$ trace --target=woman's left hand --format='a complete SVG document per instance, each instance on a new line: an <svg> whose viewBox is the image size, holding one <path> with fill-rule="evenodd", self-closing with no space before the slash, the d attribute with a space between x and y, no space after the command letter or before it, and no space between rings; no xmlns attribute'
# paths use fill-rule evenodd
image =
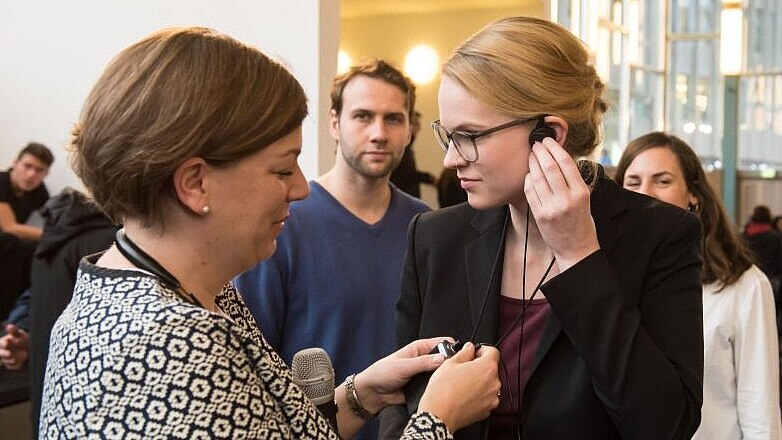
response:
<svg viewBox="0 0 782 440"><path fill-rule="evenodd" d="M597 237L594 221L591 215L589 189L580 174L572 157L552 138L545 138L543 142L535 144L529 156L529 173L525 180L525 192L528 203L543 238L553 252L560 271L564 271L600 248Z"/></svg>
<svg viewBox="0 0 782 440"><path fill-rule="evenodd" d="M405 399L402 389L405 384L414 376L419 373L433 370L440 366L445 359L442 354L428 354L437 343L446 340L453 342L452 338L440 337L426 339L420 339L412 342L388 356L377 361L361 372L355 377L356 391L360 401L369 412L374 413L389 405L405 403Z"/></svg>

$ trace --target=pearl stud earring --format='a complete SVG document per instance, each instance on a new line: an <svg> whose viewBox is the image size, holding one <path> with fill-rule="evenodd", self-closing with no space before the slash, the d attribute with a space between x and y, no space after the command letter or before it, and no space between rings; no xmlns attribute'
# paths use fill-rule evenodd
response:
<svg viewBox="0 0 782 440"><path fill-rule="evenodd" d="M210 206L208 205L204 205L203 207L202 205L201 212L204 214L208 214L210 211Z"/></svg>

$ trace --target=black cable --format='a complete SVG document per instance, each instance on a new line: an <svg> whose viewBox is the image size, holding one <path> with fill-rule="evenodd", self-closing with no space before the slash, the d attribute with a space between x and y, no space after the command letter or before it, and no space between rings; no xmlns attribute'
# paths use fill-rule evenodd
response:
<svg viewBox="0 0 782 440"><path fill-rule="evenodd" d="M120 253L135 266L150 273L161 280L164 284L186 300L202 308L205 308L192 293L186 291L176 277L169 272L152 257L148 254L129 238L124 234L124 228L120 228L115 235L115 244Z"/></svg>
<svg viewBox="0 0 782 440"><path fill-rule="evenodd" d="M523 320L527 310L528 304L523 301L525 295L526 277L526 265L528 246L530 209L527 205L527 216L525 228L525 239L522 272L522 310L506 329L505 333L498 339L495 345L498 349L503 340L507 337L516 325L521 321L519 348L519 362L517 370L518 381L517 386L517 395L519 399L519 417L521 417L521 392L520 388L521 352L521 347L523 339ZM475 339L481 321L484 315L487 302L496 278L495 273L504 249L504 244L510 212L508 211L504 220L503 227L502 237L496 253L491 272L491 277L484 294L478 318L476 321L469 341L475 343ZM530 304L538 292L553 266L555 260L553 257L545 272L535 288L529 300ZM509 382L509 376L501 355L500 365L507 382ZM514 405L514 394L508 385L508 391L511 407ZM484 433L484 437L487 438L489 430L487 428ZM520 431L521 423L517 432L520 437Z"/></svg>
<svg viewBox="0 0 782 440"><path fill-rule="evenodd" d="M508 220L510 215L508 211L504 220L503 227L502 238L499 245L492 268L489 283L484 294L480 311L478 318L476 321L469 341L475 343L475 338L477 334L478 328L484 314L488 298L495 279L495 272L504 248L504 242Z"/></svg>
<svg viewBox="0 0 782 440"><path fill-rule="evenodd" d="M513 407L517 397L518 399L518 405L519 417L521 417L522 409L521 386L521 373L524 319L528 308L539 291L543 283L549 274L556 259L552 259L542 277L538 282L529 299L525 302L526 290L526 275L527 263L530 214L530 209L528 204L525 228L525 237L522 267L522 310L506 329L502 336L497 341L496 345L498 349L501 343L513 330L516 325L520 323L520 336L517 355L518 359L517 372L517 387L515 396L508 385L508 391L511 407ZM505 376L507 382L509 382L509 375L501 358L502 371ZM521 439L521 422L517 429L517 436Z"/></svg>

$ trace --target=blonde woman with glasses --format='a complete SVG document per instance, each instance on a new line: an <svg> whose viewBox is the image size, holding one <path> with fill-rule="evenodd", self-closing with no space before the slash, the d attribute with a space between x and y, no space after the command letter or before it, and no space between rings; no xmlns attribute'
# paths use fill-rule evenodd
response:
<svg viewBox="0 0 782 440"><path fill-rule="evenodd" d="M574 160L591 154L599 143L599 127L606 108L602 84L582 43L565 28L545 20L514 16L491 23L461 44L444 64L438 98L440 119L433 124L436 138L445 151L444 166L454 169L468 196L467 203L416 216L409 227L408 248L397 312L397 335L400 346L422 337L446 334L458 340L492 344L500 349L500 404L490 417L455 434L458 439L683 439L692 436L699 423L702 369L699 226L696 218L671 206L625 190L606 177L598 164ZM407 388L409 414L416 410L417 385L426 381L417 381Z"/></svg>

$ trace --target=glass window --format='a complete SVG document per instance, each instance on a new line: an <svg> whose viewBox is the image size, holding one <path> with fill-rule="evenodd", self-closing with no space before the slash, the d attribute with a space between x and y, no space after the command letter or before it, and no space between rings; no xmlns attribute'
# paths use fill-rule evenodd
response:
<svg viewBox="0 0 782 440"><path fill-rule="evenodd" d="M666 130L680 137L690 145L706 164L719 162L722 156L721 151L722 81L718 66L720 0L670 0L669 19L668 59L666 75L667 113Z"/></svg>
<svg viewBox="0 0 782 440"><path fill-rule="evenodd" d="M680 137L691 145L708 169L722 166L723 82L719 67L719 41L722 0L557 0L557 19L583 40L591 44L596 57L595 66L606 85L605 96L611 106L603 121L603 163L614 164L628 140L653 130L666 130ZM756 170L764 166L782 169L782 0L752 0L743 3L747 73L742 75L739 91L739 110L738 169ZM590 22L596 32L590 34Z"/></svg>
<svg viewBox="0 0 782 440"><path fill-rule="evenodd" d="M619 156L627 140L627 129L626 125L627 115L627 99L629 85L625 76L625 71L629 68L627 54L623 49L628 44L629 34L627 23L629 17L625 12L622 1L616 0L599 0L597 11L598 15L597 44L595 66L601 78L606 84L604 95L609 104L609 110L603 117L602 155L600 159L604 164L611 165L615 164L614 158Z"/></svg>
<svg viewBox="0 0 782 440"><path fill-rule="evenodd" d="M568 0L558 0L556 3L556 11L554 19L558 23L564 26L569 29L573 30L573 19L574 13L573 8L577 6L574 1Z"/></svg>
<svg viewBox="0 0 782 440"><path fill-rule="evenodd" d="M715 127L721 127L722 107L722 85L716 62L717 58L717 44L712 38L675 41L670 42L670 55L668 75L670 79L668 88L669 106L668 131L682 138L706 161L715 161L721 158L721 134Z"/></svg>
<svg viewBox="0 0 782 440"><path fill-rule="evenodd" d="M665 0L629 0L628 7L629 46L630 55L629 114L627 132L628 141L651 131L664 130L665 100L665 60L664 56L665 40L664 14ZM613 163L617 162L625 146L621 146L620 150L614 152Z"/></svg>
<svg viewBox="0 0 782 440"><path fill-rule="evenodd" d="M629 125L629 140L650 132L663 130L664 104L664 76L662 72L651 72L638 68L633 68L631 78L631 99Z"/></svg>
<svg viewBox="0 0 782 440"><path fill-rule="evenodd" d="M711 34L717 31L719 23L719 13L721 9L721 4L720 0L670 0L670 22L671 26L670 30L672 33L687 34Z"/></svg>
<svg viewBox="0 0 782 440"><path fill-rule="evenodd" d="M782 74L770 74L768 75L754 75L741 78L739 92L739 132L737 158L737 166L740 170L761 171L765 169L772 168L782 171Z"/></svg>
<svg viewBox="0 0 782 440"><path fill-rule="evenodd" d="M631 64L641 65L659 69L664 69L664 46L665 42L663 14L664 0L629 0L628 5L628 24L630 35L629 47Z"/></svg>
<svg viewBox="0 0 782 440"><path fill-rule="evenodd" d="M778 70L782 68L782 3L778 0L752 0L744 9L746 20L746 29L751 30L746 32L747 46L746 54L748 71Z"/></svg>

